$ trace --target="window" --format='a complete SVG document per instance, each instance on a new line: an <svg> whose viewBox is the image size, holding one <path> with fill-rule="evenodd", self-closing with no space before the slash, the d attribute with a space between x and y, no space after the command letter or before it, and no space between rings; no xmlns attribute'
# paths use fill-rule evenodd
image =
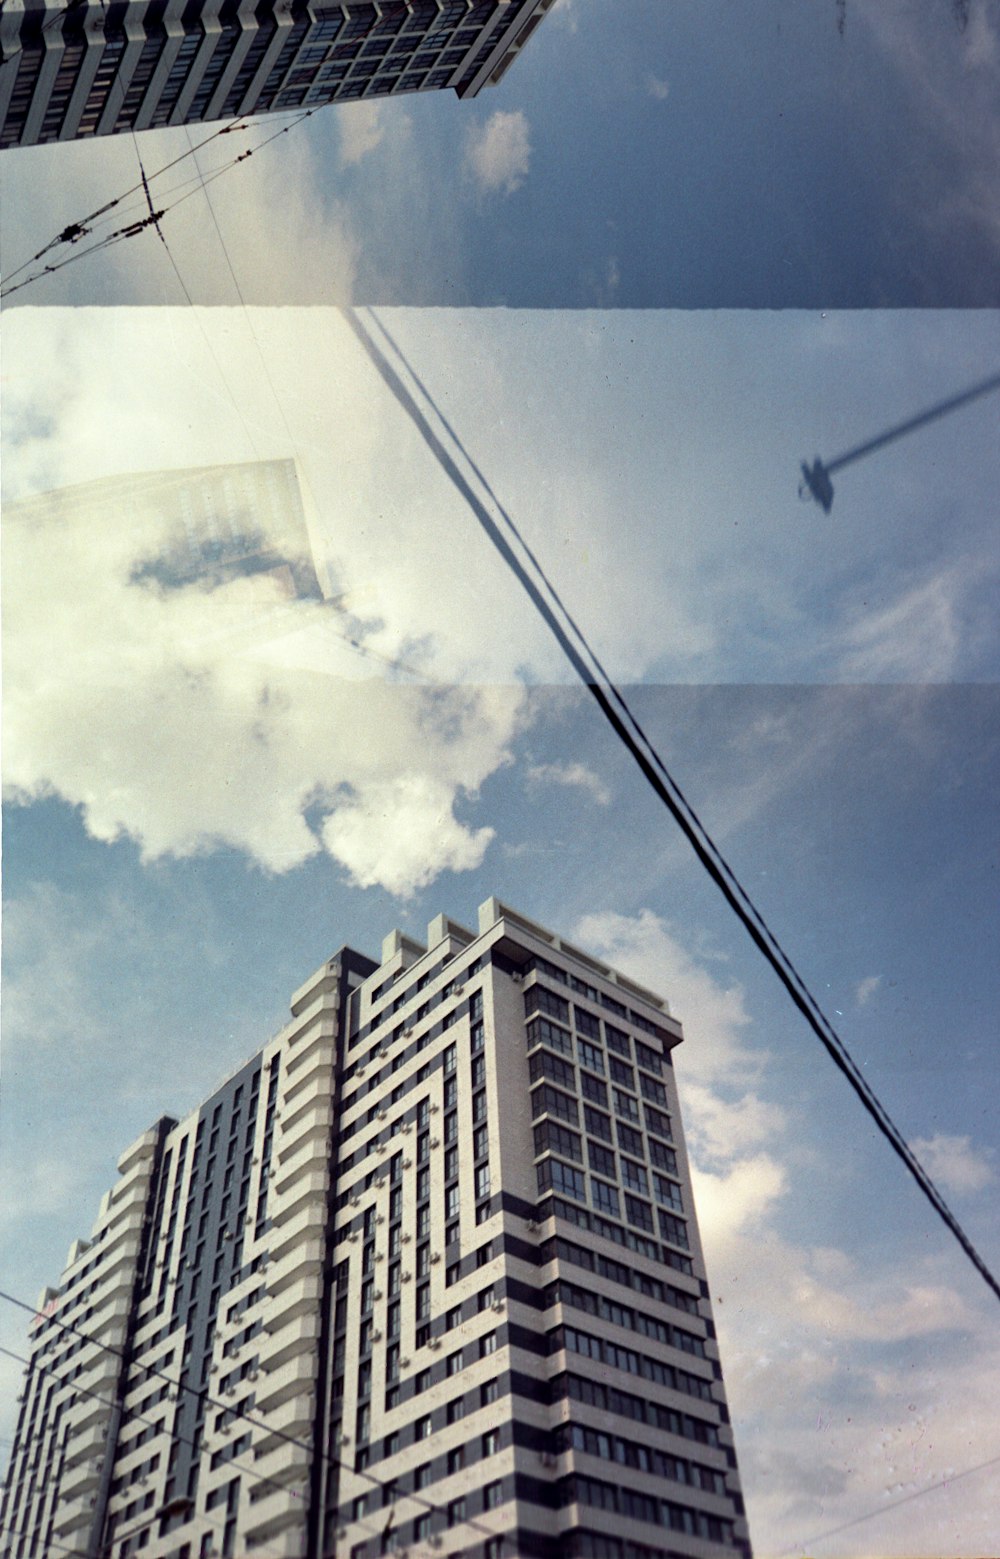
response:
<svg viewBox="0 0 1000 1559"><path fill-rule="evenodd" d="M458 1118L457 1111L453 1111L446 1116L444 1124L444 1139L446 1144L456 1143L458 1139Z"/></svg>
<svg viewBox="0 0 1000 1559"><path fill-rule="evenodd" d="M478 1052L484 1048L484 1028L482 1022L477 1022L472 1025L470 1036L470 1049L473 1054Z"/></svg>
<svg viewBox="0 0 1000 1559"><path fill-rule="evenodd" d="M620 1214L618 1193L615 1187L609 1185L591 1176L591 1188L593 1204L597 1209L617 1218Z"/></svg>
<svg viewBox="0 0 1000 1559"><path fill-rule="evenodd" d="M425 1131L418 1137L417 1144L417 1162L422 1165L427 1163L430 1158L430 1138L429 1131Z"/></svg>
<svg viewBox="0 0 1000 1559"><path fill-rule="evenodd" d="M613 1099L615 1112L629 1121L639 1122L639 1109L637 1101L630 1095L615 1087L613 1091Z"/></svg>
<svg viewBox="0 0 1000 1559"><path fill-rule="evenodd" d="M449 1402L446 1407L446 1422L450 1425L455 1423L464 1418L465 1408L465 1404L464 1397L458 1397Z"/></svg>
<svg viewBox="0 0 1000 1559"><path fill-rule="evenodd" d="M649 1141L649 1155L653 1164L662 1169L674 1174L678 1174L677 1159L674 1150L652 1137Z"/></svg>
<svg viewBox="0 0 1000 1559"><path fill-rule="evenodd" d="M635 1046L635 1052L636 1060L640 1066L658 1075L662 1075L663 1069L663 1056L636 1039Z"/></svg>
<svg viewBox="0 0 1000 1559"><path fill-rule="evenodd" d="M579 1062L593 1071L603 1074L605 1070L603 1050L584 1040L578 1039L577 1045Z"/></svg>
<svg viewBox="0 0 1000 1559"><path fill-rule="evenodd" d="M455 1178L458 1173L458 1149L456 1144L446 1150L444 1158L444 1179L449 1180Z"/></svg>
<svg viewBox="0 0 1000 1559"><path fill-rule="evenodd" d="M447 1454L447 1473L450 1475L462 1470L464 1466L464 1446L459 1446L451 1449Z"/></svg>
<svg viewBox="0 0 1000 1559"><path fill-rule="evenodd" d="M445 1237L445 1242L446 1246L450 1246L458 1242L459 1238L460 1227L458 1221L454 1221L446 1226Z"/></svg>
<svg viewBox="0 0 1000 1559"><path fill-rule="evenodd" d="M449 1501L447 1508L447 1526L452 1527L464 1521L466 1517L466 1504L465 1497L463 1496Z"/></svg>
<svg viewBox="0 0 1000 1559"><path fill-rule="evenodd" d="M648 1186L646 1172L644 1167L623 1156L621 1160L621 1175L623 1183L627 1188L648 1195Z"/></svg>
<svg viewBox="0 0 1000 1559"><path fill-rule="evenodd" d="M471 1068L471 1083L474 1088L482 1087L485 1083L486 1078L485 1061L485 1057L481 1054L474 1057Z"/></svg>
<svg viewBox="0 0 1000 1559"><path fill-rule="evenodd" d="M643 1140L641 1133L620 1121L616 1121L616 1126L619 1146L625 1151L639 1158L643 1157Z"/></svg>
<svg viewBox="0 0 1000 1559"><path fill-rule="evenodd" d="M492 1241L488 1241L478 1249L475 1254L475 1263L477 1270L488 1264L493 1259L493 1246Z"/></svg>
<svg viewBox="0 0 1000 1559"><path fill-rule="evenodd" d="M445 1197L445 1218L451 1218L457 1216L460 1207L459 1188L457 1183L446 1188Z"/></svg>
<svg viewBox="0 0 1000 1559"><path fill-rule="evenodd" d="M483 1457L491 1456L498 1453L500 1449L500 1431L496 1427L485 1432L482 1436L481 1444Z"/></svg>
<svg viewBox="0 0 1000 1559"><path fill-rule="evenodd" d="M457 1064L457 1050L455 1044L450 1044L443 1053L443 1070L446 1077L455 1072Z"/></svg>
<svg viewBox="0 0 1000 1559"><path fill-rule="evenodd" d="M529 1076L532 1083L545 1079L571 1090L575 1088L575 1069L571 1064L545 1050L538 1050L529 1058Z"/></svg>
<svg viewBox="0 0 1000 1559"><path fill-rule="evenodd" d="M668 1240L684 1249L689 1249L689 1241L686 1224L683 1220L660 1210L659 1215L660 1231L664 1239Z"/></svg>
<svg viewBox="0 0 1000 1559"><path fill-rule="evenodd" d="M452 1378L461 1372L463 1365L463 1350L459 1349L448 1356L446 1360L446 1378Z"/></svg>
<svg viewBox="0 0 1000 1559"><path fill-rule="evenodd" d="M457 1088L457 1079L453 1074L445 1078L443 1097L443 1105L446 1110L454 1108L457 1104L458 1091Z"/></svg>
<svg viewBox="0 0 1000 1559"><path fill-rule="evenodd" d="M430 1195L430 1175L428 1167L424 1167L418 1170L416 1185L416 1195L418 1201L423 1201Z"/></svg>
<svg viewBox="0 0 1000 1559"><path fill-rule="evenodd" d="M640 1084L643 1097L657 1105L666 1106L668 1102L666 1091L663 1083L655 1079L649 1077L644 1073L640 1073Z"/></svg>
<svg viewBox="0 0 1000 1559"><path fill-rule="evenodd" d="M447 1311L445 1318L445 1331L449 1331L461 1324L461 1304Z"/></svg>
<svg viewBox="0 0 1000 1559"><path fill-rule="evenodd" d="M627 1088L634 1090L635 1084L633 1068L612 1055L609 1059L609 1070L613 1081Z"/></svg>
<svg viewBox="0 0 1000 1559"><path fill-rule="evenodd" d="M478 1159L488 1156L489 1148L489 1135L487 1126L483 1125L474 1129L473 1141L474 1157Z"/></svg>
<svg viewBox="0 0 1000 1559"><path fill-rule="evenodd" d="M672 1136L669 1116L662 1113L647 1103L645 1107L645 1122L648 1131L653 1132L665 1138L669 1141Z"/></svg>
<svg viewBox="0 0 1000 1559"><path fill-rule="evenodd" d="M430 1513L425 1513L415 1518L413 1528L413 1535L415 1540L420 1541L426 1541L432 1536L432 1519Z"/></svg>
<svg viewBox="0 0 1000 1559"><path fill-rule="evenodd" d="M489 1285L480 1291L477 1296L477 1308L480 1313L484 1312L494 1303L494 1289L492 1285Z"/></svg>
<svg viewBox="0 0 1000 1559"><path fill-rule="evenodd" d="M631 1050L629 1036L623 1031L605 1021L604 1029L605 1033L605 1040L608 1048L627 1058L630 1058Z"/></svg>
<svg viewBox="0 0 1000 1559"><path fill-rule="evenodd" d="M582 1173L564 1164L559 1159L549 1158L537 1166L536 1173L539 1193L550 1189L579 1201L586 1201L584 1177Z"/></svg>
<svg viewBox="0 0 1000 1559"><path fill-rule="evenodd" d="M569 1024L569 1002L543 986L536 984L525 993L524 1000L525 1014L530 1017L534 1012L541 1012L556 1018L563 1023Z"/></svg>
<svg viewBox="0 0 1000 1559"><path fill-rule="evenodd" d="M581 1072L581 1090L585 1098L607 1109L608 1097L606 1084L587 1072Z"/></svg>
<svg viewBox="0 0 1000 1559"><path fill-rule="evenodd" d="M499 1399L499 1378L494 1378L483 1383L480 1388L480 1405L484 1407L496 1403Z"/></svg>
<svg viewBox="0 0 1000 1559"><path fill-rule="evenodd" d="M496 1332L492 1332L486 1334L480 1338L479 1345L479 1355L481 1359L491 1355L495 1353L497 1349L497 1336Z"/></svg>
<svg viewBox="0 0 1000 1559"><path fill-rule="evenodd" d="M545 1112L577 1125L579 1121L579 1109L576 1100L544 1083L542 1086L535 1089L531 1096L532 1108L532 1118L536 1119Z"/></svg>
<svg viewBox="0 0 1000 1559"><path fill-rule="evenodd" d="M432 1480L432 1467L431 1463L426 1463L418 1465L414 1472L414 1489L421 1490L429 1486Z"/></svg>
<svg viewBox="0 0 1000 1559"><path fill-rule="evenodd" d="M475 1196L477 1200L490 1195L491 1181L490 1168L488 1164L481 1164L475 1170ZM457 1199L455 1211L457 1212Z"/></svg>
<svg viewBox="0 0 1000 1559"><path fill-rule="evenodd" d="M661 1203L678 1211L683 1211L683 1200L680 1186L658 1174L654 1173L653 1177L654 1189L657 1200Z"/></svg>
<svg viewBox="0 0 1000 1559"><path fill-rule="evenodd" d="M614 1153L608 1149L594 1142L588 1141L588 1155L590 1167L598 1172L611 1178L616 1178L616 1162Z"/></svg>
<svg viewBox="0 0 1000 1559"><path fill-rule="evenodd" d="M429 1126L429 1099L425 1097L418 1102L417 1110L416 1123L419 1131Z"/></svg>
<svg viewBox="0 0 1000 1559"><path fill-rule="evenodd" d="M529 1050L533 1049L538 1045L543 1044L566 1055L572 1055L572 1038L569 1031L548 1019L539 1017L528 1023L526 1030L526 1043Z"/></svg>
<svg viewBox="0 0 1000 1559"><path fill-rule="evenodd" d="M446 1277L445 1275L446 1286L452 1286L461 1278L461 1261L450 1264L446 1270Z"/></svg>
<svg viewBox="0 0 1000 1559"><path fill-rule="evenodd" d="M424 1369L418 1372L414 1380L414 1390L415 1394L420 1394L430 1388L431 1384L431 1371L428 1369Z"/></svg>
<svg viewBox="0 0 1000 1559"><path fill-rule="evenodd" d="M398 1301L389 1305L387 1309L387 1334L390 1339L398 1338L400 1334L400 1305Z"/></svg>
<svg viewBox="0 0 1000 1559"><path fill-rule="evenodd" d="M487 1100L485 1090L476 1094L473 1099L473 1105L472 1114L474 1123L484 1122L487 1117Z"/></svg>
<svg viewBox="0 0 1000 1559"><path fill-rule="evenodd" d="M433 1423L431 1414L427 1414L420 1417L415 1421L414 1430L415 1440L419 1441L430 1437L432 1433Z"/></svg>
<svg viewBox="0 0 1000 1559"><path fill-rule="evenodd" d="M648 1203L626 1193L625 1199L628 1222L648 1232L654 1232L653 1210Z"/></svg>
<svg viewBox="0 0 1000 1559"><path fill-rule="evenodd" d="M417 1291L416 1304L416 1316L418 1320L428 1319L430 1314L430 1283L420 1285Z"/></svg>
<svg viewBox="0 0 1000 1559"><path fill-rule="evenodd" d="M417 1209L416 1233L418 1238L423 1238L429 1235L430 1231L430 1213L429 1204L425 1203Z"/></svg>
<svg viewBox="0 0 1000 1559"><path fill-rule="evenodd" d="M503 1485L502 1480L495 1480L485 1485L483 1491L483 1510L492 1510L503 1504L504 1500Z"/></svg>
<svg viewBox="0 0 1000 1559"><path fill-rule="evenodd" d="M535 1155L539 1156L548 1150L557 1152L578 1162L582 1162L582 1153L580 1137L574 1132L554 1121L545 1121L534 1127L534 1143Z"/></svg>

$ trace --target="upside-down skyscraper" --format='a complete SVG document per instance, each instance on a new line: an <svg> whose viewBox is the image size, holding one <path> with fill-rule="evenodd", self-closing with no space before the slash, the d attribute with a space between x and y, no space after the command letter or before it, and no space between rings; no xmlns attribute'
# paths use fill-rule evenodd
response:
<svg viewBox="0 0 1000 1559"><path fill-rule="evenodd" d="M439 915L423 943L392 931L377 960L343 947L293 994L290 1022L184 1120L161 1119L124 1152L90 1237L73 1245L61 1281L39 1301L0 1526L0 1552L8 1559L77 1554L93 1559L193 1559L261 1554L261 1559L368 1559L390 1553L614 1559L749 1559L749 1543L671 1064L682 1030L662 999L495 900L486 901L475 933Z"/></svg>
<svg viewBox="0 0 1000 1559"><path fill-rule="evenodd" d="M463 99L500 80L554 0L338 0L306 4L301 0L5 0L0 11L0 149L176 125L186 125L450 87Z"/></svg>

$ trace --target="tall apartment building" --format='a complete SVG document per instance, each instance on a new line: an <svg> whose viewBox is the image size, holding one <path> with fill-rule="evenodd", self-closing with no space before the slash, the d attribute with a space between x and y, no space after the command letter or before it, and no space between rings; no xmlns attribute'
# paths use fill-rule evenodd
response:
<svg viewBox="0 0 1000 1559"><path fill-rule="evenodd" d="M665 1559L749 1559L749 1545L670 1060L682 1030L661 999L492 899L472 932L441 916L430 924L426 947L394 931L377 962L345 947L294 993L290 1022L184 1121L161 1120L125 1152L90 1239L73 1245L60 1285L41 1298L0 1524L0 1551L6 1558L203 1559L209 1555L364 1559L386 1553Z"/></svg>
<svg viewBox="0 0 1000 1559"><path fill-rule="evenodd" d="M322 104L452 87L460 97L470 97L501 78L553 0L352 0L348 3L305 3L301 0L5 0L0 15L0 148L316 107Z"/></svg>

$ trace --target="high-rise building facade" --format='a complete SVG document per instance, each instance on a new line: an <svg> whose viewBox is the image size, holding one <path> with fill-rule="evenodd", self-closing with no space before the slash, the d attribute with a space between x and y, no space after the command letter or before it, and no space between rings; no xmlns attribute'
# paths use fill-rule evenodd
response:
<svg viewBox="0 0 1000 1559"><path fill-rule="evenodd" d="M553 0L350 0L306 5L300 0L5 0L0 15L0 147L20 146L313 107L328 103L452 87L460 97L470 97L501 78Z"/></svg>
<svg viewBox="0 0 1000 1559"><path fill-rule="evenodd" d="M184 1121L161 1120L125 1152L90 1239L73 1246L61 1283L40 1301L0 1524L4 1559L50 1559L65 1551L93 1559L185 1559L258 1554L265 1559L366 1559L386 1553L669 1559L749 1559L749 1545L670 1061L682 1030L661 999L492 899L473 933L441 916L431 923L426 947L394 931L377 962L345 947L293 995L290 1023Z"/></svg>

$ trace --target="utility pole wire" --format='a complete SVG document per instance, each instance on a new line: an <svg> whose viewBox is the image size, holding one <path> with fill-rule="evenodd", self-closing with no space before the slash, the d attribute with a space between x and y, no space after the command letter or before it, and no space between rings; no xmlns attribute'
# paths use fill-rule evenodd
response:
<svg viewBox="0 0 1000 1559"><path fill-rule="evenodd" d="M428 418L354 310L340 312L374 367L528 595L599 708L689 842L698 859L780 981L789 996L895 1152L998 1300L1000 1285L868 1083L801 976L708 833L636 719L622 693L609 678L582 633L565 609L511 518L487 486L506 525L530 557L546 588L567 619L569 632L538 585L528 573L487 508L431 426ZM459 452L478 476L478 470L448 420L428 395L427 399ZM410 374L409 361L397 345L396 353ZM582 644L582 651L571 640L570 630Z"/></svg>

